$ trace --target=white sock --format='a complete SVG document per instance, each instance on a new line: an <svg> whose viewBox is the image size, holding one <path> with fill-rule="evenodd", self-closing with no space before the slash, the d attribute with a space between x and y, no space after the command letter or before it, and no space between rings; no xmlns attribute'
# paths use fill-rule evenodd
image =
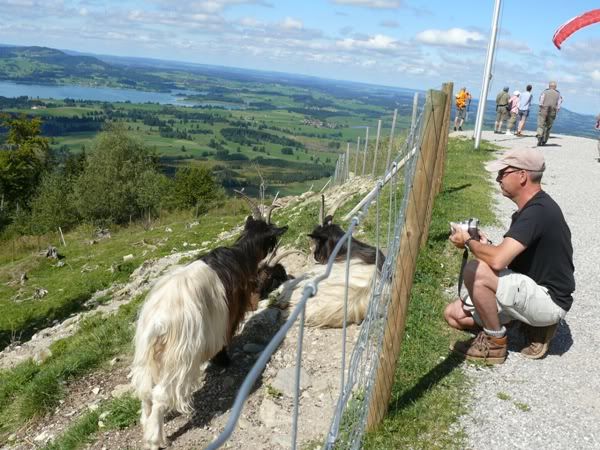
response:
<svg viewBox="0 0 600 450"><path fill-rule="evenodd" d="M506 330L505 326L501 326L500 330L490 330L484 327L483 329L485 333L486 334L493 337L500 338L505 336L506 334Z"/></svg>

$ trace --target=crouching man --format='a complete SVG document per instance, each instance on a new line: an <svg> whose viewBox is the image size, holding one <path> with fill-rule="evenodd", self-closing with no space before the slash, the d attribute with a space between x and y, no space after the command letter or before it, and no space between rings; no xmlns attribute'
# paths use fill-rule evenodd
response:
<svg viewBox="0 0 600 450"><path fill-rule="evenodd" d="M500 159L487 164L486 169L497 174L496 179L504 196L512 200L518 208L512 216L512 222L500 245L493 245L481 232L479 240L472 239L466 230L457 229L448 239L458 248L468 247L473 258L466 264L463 276L469 298L458 299L446 307L444 314L449 325L457 329L470 330L481 330L473 340L455 343L453 350L471 360L479 360L494 364L503 363L507 355L507 341L505 324L513 320L518 320L528 325L528 345L522 351L523 356L534 359L544 357L560 320L564 318L573 301L572 294L575 289L573 255L570 230L558 205L541 187L541 180L545 167L544 157L540 150L532 148L508 151Z"/></svg>

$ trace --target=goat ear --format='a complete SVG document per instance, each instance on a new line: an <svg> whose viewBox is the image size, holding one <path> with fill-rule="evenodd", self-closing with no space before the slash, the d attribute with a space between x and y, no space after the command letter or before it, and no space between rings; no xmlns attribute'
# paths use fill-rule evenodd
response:
<svg viewBox="0 0 600 450"><path fill-rule="evenodd" d="M247 227L252 223L254 222L253 216L249 215L246 220L245 225Z"/></svg>
<svg viewBox="0 0 600 450"><path fill-rule="evenodd" d="M331 215L329 215L325 217L323 226L328 225L332 225L333 223L333 216Z"/></svg>

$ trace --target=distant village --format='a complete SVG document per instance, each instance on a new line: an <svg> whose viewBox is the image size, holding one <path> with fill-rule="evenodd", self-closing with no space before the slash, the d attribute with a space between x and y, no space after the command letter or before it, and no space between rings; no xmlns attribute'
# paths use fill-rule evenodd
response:
<svg viewBox="0 0 600 450"><path fill-rule="evenodd" d="M335 129L339 127L336 123L332 123L324 122L318 119L312 118L304 118L303 123L303 125L308 125L313 126L317 128L326 128Z"/></svg>

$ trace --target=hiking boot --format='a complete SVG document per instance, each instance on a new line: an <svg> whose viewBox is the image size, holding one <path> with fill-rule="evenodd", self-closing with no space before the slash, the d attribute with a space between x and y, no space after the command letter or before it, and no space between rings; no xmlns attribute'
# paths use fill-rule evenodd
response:
<svg viewBox="0 0 600 450"><path fill-rule="evenodd" d="M454 127L454 131L456 132L457 131L457 127Z"/></svg>
<svg viewBox="0 0 600 450"><path fill-rule="evenodd" d="M543 138L542 137L538 137L537 142L537 146L542 146L544 145L543 140Z"/></svg>
<svg viewBox="0 0 600 450"><path fill-rule="evenodd" d="M463 131L462 127L460 127L459 126L458 131Z"/></svg>
<svg viewBox="0 0 600 450"><path fill-rule="evenodd" d="M534 327L529 325L523 324L524 330L526 334L529 345L520 351L524 357L531 359L539 359L544 357L548 351L550 342L556 333L558 327L558 323L544 327Z"/></svg>
<svg viewBox="0 0 600 450"><path fill-rule="evenodd" d="M506 360L507 354L507 336L499 338L487 335L483 330L475 338L462 342L457 342L454 346L452 350L466 358L467 360L480 361L491 364L501 364Z"/></svg>

